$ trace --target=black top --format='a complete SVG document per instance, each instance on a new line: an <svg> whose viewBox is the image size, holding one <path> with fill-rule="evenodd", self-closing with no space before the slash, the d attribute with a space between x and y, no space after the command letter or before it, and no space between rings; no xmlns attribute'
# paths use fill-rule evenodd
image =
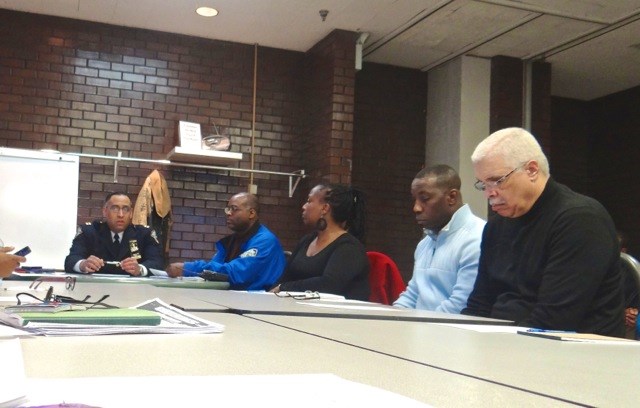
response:
<svg viewBox="0 0 640 408"><path fill-rule="evenodd" d="M111 232L106 222L94 221L93 223L81 226L80 232L74 239L69 254L65 260L65 271L70 273L74 272L73 268L76 263L93 255L106 261L119 261L132 256L132 249L138 253L141 257L138 262L147 268L164 269L164 264L161 247L152 230L146 227L138 225L130 225L125 229L119 247L114 246ZM97 272L115 274L128 274L120 268L113 265L106 265Z"/></svg>
<svg viewBox="0 0 640 408"><path fill-rule="evenodd" d="M607 211L595 200L572 191L567 187L549 179L541 196L526 215L516 218L507 218L496 215L489 220L483 233L478 274L474 288L462 313L516 321L516 325L548 329L571 330L624 337L622 277L619 265L619 251L615 227Z"/></svg>
<svg viewBox="0 0 640 408"><path fill-rule="evenodd" d="M369 263L364 246L352 235L348 233L343 234L314 256L307 256L306 252L311 242L317 237L315 232L306 236L300 241L290 257L284 272L280 280L280 291L304 291L308 290L341 295L347 298L368 301L370 296L369 277Z"/></svg>

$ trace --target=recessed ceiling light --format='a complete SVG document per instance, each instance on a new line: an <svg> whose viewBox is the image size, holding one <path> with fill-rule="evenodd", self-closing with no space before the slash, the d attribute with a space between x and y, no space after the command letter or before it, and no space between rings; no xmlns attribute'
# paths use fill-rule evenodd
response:
<svg viewBox="0 0 640 408"><path fill-rule="evenodd" d="M208 17L212 17L217 15L218 13L219 12L215 9L210 7L200 7L196 9L196 13L201 16Z"/></svg>

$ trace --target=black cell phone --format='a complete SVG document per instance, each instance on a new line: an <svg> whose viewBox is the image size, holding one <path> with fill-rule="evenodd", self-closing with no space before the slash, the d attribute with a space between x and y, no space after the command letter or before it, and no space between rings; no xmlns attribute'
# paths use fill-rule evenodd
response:
<svg viewBox="0 0 640 408"><path fill-rule="evenodd" d="M15 252L14 255L23 256L23 257L31 253L31 250L29 246L25 246L25 247Z"/></svg>
<svg viewBox="0 0 640 408"><path fill-rule="evenodd" d="M198 275L207 281L211 281L228 282L229 278L227 274L220 273L208 270L204 270L203 272Z"/></svg>

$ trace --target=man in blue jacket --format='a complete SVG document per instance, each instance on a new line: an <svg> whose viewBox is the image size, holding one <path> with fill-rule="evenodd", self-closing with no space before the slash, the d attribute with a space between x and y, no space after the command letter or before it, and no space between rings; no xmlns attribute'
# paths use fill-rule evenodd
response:
<svg viewBox="0 0 640 408"><path fill-rule="evenodd" d="M231 290L265 290L273 286L280 276L285 266L284 252L278 239L273 233L260 223L258 218L259 204L256 195L243 192L232 196L225 210L227 218L227 225L234 233L222 239L216 243L216 253L210 261L200 260L183 263L172 263L167 270L170 277L187 276L197 276L207 270L227 275Z"/></svg>

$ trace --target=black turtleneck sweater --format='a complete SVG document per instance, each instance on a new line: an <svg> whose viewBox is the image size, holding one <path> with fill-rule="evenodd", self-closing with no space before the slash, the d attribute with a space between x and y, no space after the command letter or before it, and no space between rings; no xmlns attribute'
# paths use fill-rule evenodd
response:
<svg viewBox="0 0 640 408"><path fill-rule="evenodd" d="M594 199L579 194L549 178L543 192L531 209L521 217L507 218L496 215L489 220L483 233L479 269L475 286L462 313L515 321L516 325L548 329L577 331L624 337L622 277L619 265L620 256L614 223L604 207Z"/></svg>

